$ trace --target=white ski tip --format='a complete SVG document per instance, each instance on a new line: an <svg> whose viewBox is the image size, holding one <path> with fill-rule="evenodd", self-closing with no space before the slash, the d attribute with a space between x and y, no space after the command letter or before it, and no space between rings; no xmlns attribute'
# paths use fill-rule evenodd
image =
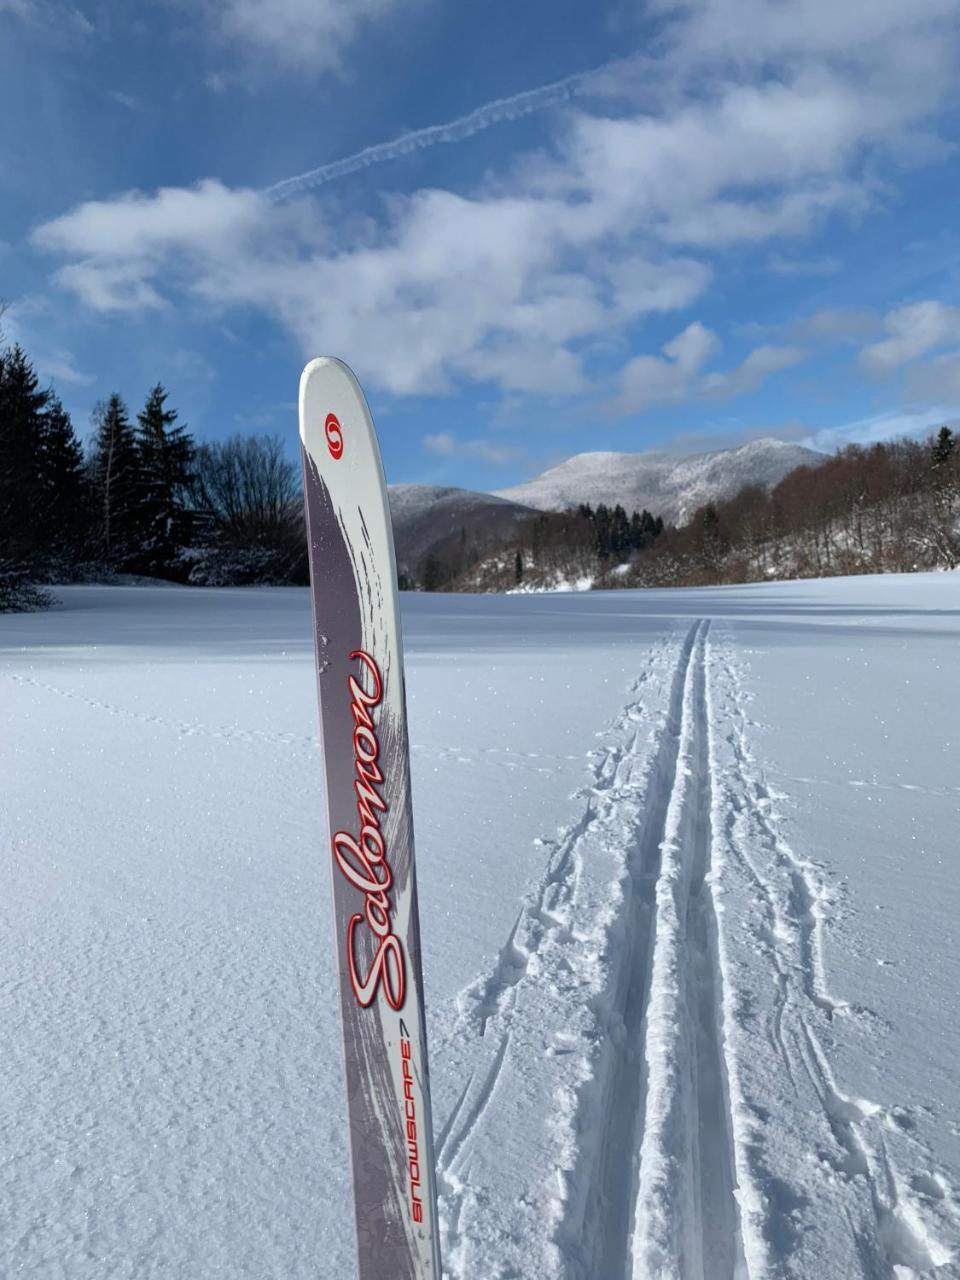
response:
<svg viewBox="0 0 960 1280"><path fill-rule="evenodd" d="M306 411L308 391L315 382L319 381L335 387L339 382L340 387L353 392L365 404L363 394L356 376L348 365L337 357L327 356L320 356L309 361L302 371L299 387L299 427L301 439L306 446L308 442L306 434L310 414Z"/></svg>

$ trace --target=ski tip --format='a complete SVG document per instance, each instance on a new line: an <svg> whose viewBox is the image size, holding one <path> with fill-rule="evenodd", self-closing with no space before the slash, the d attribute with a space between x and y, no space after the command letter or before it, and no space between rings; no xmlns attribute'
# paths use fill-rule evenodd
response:
<svg viewBox="0 0 960 1280"><path fill-rule="evenodd" d="M336 357L322 356L310 360L304 368L300 378L299 391L299 407L300 435L305 444L305 429L306 425L305 402L310 385L315 379L322 378L327 380L339 374L354 391L363 399L362 393L358 380L350 367L343 361Z"/></svg>
<svg viewBox="0 0 960 1280"><path fill-rule="evenodd" d="M336 357L330 356L320 356L314 358L307 363L301 376L301 385L315 373L320 370L336 367L348 373L351 377L355 376L349 366L343 361Z"/></svg>

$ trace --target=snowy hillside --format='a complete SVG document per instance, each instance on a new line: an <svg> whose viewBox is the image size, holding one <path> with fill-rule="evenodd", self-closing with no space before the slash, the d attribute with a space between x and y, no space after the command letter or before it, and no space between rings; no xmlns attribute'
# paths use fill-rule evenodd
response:
<svg viewBox="0 0 960 1280"><path fill-rule="evenodd" d="M919 574L706 589L502 597L403 597L423 941L446 1280L946 1280L960 1276L960 978L956 708L960 703L960 576ZM355 1266L309 600L306 590L71 587L52 613L0 617L0 831L1 1275L74 1280L349 1278Z"/></svg>
<svg viewBox="0 0 960 1280"><path fill-rule="evenodd" d="M542 510L562 510L583 503L621 504L628 512L645 508L669 523L683 523L701 504L734 496L743 486L757 484L770 488L794 468L823 461L823 454L773 438L763 438L734 448L683 457L657 452L630 453L602 452L578 454L528 482L499 491L499 496Z"/></svg>
<svg viewBox="0 0 960 1280"><path fill-rule="evenodd" d="M458 488L413 484L398 484L389 487L389 496L399 570L417 574L426 556L450 539L458 537L462 530L478 538L492 540L509 537L514 528L531 514L529 508L495 495Z"/></svg>

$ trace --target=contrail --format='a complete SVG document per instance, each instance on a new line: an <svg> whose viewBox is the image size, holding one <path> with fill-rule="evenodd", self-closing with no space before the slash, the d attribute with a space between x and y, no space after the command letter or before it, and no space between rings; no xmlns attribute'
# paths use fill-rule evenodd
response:
<svg viewBox="0 0 960 1280"><path fill-rule="evenodd" d="M596 74L599 68L574 74L558 81L508 97L494 100L452 121L409 132L393 140L368 147L352 155L280 181L264 189L264 194L276 202L368 167L437 145L460 141L503 121L516 120L570 99L580 91L588 78Z"/></svg>

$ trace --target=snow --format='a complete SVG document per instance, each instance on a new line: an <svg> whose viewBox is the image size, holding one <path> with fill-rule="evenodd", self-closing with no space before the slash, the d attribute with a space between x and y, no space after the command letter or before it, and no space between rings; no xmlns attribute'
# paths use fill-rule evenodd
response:
<svg viewBox="0 0 960 1280"><path fill-rule="evenodd" d="M770 488L795 467L820 463L825 456L805 447L773 438L762 438L737 447L683 457L657 452L594 452L578 454L525 483L498 491L498 496L541 510L563 510L582 503L615 505L619 503L629 512L645 508L668 523L682 523L705 503L732 497L746 485L757 484Z"/></svg>
<svg viewBox="0 0 960 1280"><path fill-rule="evenodd" d="M943 574L668 591L403 598L419 865L446 1274L453 1280L960 1276L960 1074L956 734L960 578ZM127 586L60 588L55 612L0 618L2 1038L0 1275L83 1277L349 1276L354 1264L308 599L300 589L208 590Z"/></svg>

